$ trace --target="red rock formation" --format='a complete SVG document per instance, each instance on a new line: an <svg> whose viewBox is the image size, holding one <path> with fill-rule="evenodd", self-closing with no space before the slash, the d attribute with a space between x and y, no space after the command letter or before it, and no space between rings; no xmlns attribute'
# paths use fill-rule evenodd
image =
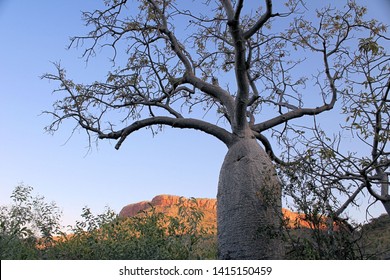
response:
<svg viewBox="0 0 390 280"><path fill-rule="evenodd" d="M140 212L148 209L154 206L158 210L169 210L169 208L177 206L180 202L181 198L184 205L188 204L190 200L179 196L169 195L159 195L155 197L150 201L144 201L127 205L127 206L123 207L119 214L122 217L130 217L134 216ZM205 211L216 211L216 199L198 198L200 199L196 199L197 204L200 210Z"/></svg>
<svg viewBox="0 0 390 280"><path fill-rule="evenodd" d="M190 206L194 207L193 200L186 198L178 196L170 195L158 195L150 201L145 201L137 203L130 204L122 208L118 216L125 217L132 217L136 215L141 211L147 210L153 206L157 212L161 212L169 216L177 216L179 209L179 204L186 206ZM204 215L201 223L202 227L211 231L211 232L215 232L216 226L216 199L198 198L196 200L196 208L200 210Z"/></svg>
<svg viewBox="0 0 390 280"><path fill-rule="evenodd" d="M126 205L128 206L123 207L119 214L119 216L124 217L132 217L134 216L141 211L143 211L149 208L150 208L150 202L148 201L143 201L137 203Z"/></svg>
<svg viewBox="0 0 390 280"><path fill-rule="evenodd" d="M282 210L283 216L286 222L286 225L289 227L294 228L298 226L305 227L309 228L310 227L309 222L308 223L305 219L305 215L290 211L290 210L283 208Z"/></svg>
<svg viewBox="0 0 390 280"><path fill-rule="evenodd" d="M190 199L178 196L170 195L158 195L150 201L144 201L127 205L128 206L123 207L119 214L122 217L132 217L136 215L141 211L147 210L153 205L158 212L162 212L168 215L177 215L178 211L178 205L181 199L184 206L190 204ZM216 213L217 199L198 198L196 199L199 210L200 210L204 213L204 217L203 224L210 227L216 228ZM305 215L293 212L287 209L283 209L282 213L287 223L288 227L294 228L298 226L306 228L311 228L310 223L305 219Z"/></svg>

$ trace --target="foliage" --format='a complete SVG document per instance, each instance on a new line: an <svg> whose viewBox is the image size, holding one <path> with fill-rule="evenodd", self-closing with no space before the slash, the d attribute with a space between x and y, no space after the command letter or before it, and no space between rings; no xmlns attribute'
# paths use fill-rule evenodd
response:
<svg viewBox="0 0 390 280"><path fill-rule="evenodd" d="M121 218L108 208L103 214L94 215L88 207L84 207L81 214L82 220L76 222L75 226L71 227L71 233L62 232L59 225L60 213L57 206L53 203L48 204L44 201L44 197L31 195L34 188L21 184L16 187L11 196L13 200L13 206L0 206L0 235L1 259L206 259L215 258L216 254L214 235L207 229L199 225L204 216L197 206L197 202L194 198L185 204L180 200L177 215L169 216L157 211L153 207L132 218Z"/></svg>
<svg viewBox="0 0 390 280"><path fill-rule="evenodd" d="M109 208L102 214L94 215L88 207L84 207L81 214L82 220L77 222L71 229L71 233L60 232L58 221L60 213L54 203L46 204L41 196L32 197L33 188L22 184L15 188L12 195L14 205L0 208L1 233L0 231L1 259L105 259L109 260L120 259L216 259L216 233L200 226L204 215L197 206L197 201L193 198L187 203L179 202L177 215L172 216L159 212L153 207L132 218L120 218ZM294 220L285 219L284 232L284 240L287 251L286 259L385 259L390 257L390 221L387 215L381 216L364 225L349 224L345 221L331 221L331 212L325 210L325 202L303 196L307 202L301 201L299 210L303 215Z"/></svg>
<svg viewBox="0 0 390 280"><path fill-rule="evenodd" d="M77 222L72 234L65 235L53 246L47 249L46 253L48 258L63 259L107 259L111 260L118 259L200 259L215 257L215 248L203 246L206 243L210 243L206 230L198 225L204 216L196 206L196 199L188 205L180 204L177 216L172 217L156 211L154 207L141 212L137 216L129 218L121 218L114 214L111 210L107 209L105 213L95 216L91 213L89 208L84 208L82 213L83 221Z"/></svg>
<svg viewBox="0 0 390 280"><path fill-rule="evenodd" d="M389 219L388 215L384 215L365 224L359 224L350 219L347 215L340 216L339 210L335 206L338 202L333 200L329 189L319 187L304 179L302 174L298 173L294 175L300 177L300 180L296 179L296 185L291 186L292 202L294 210L301 214L295 219L291 220L285 219L285 239L287 251L286 259L342 259L346 260L351 259L380 259L389 258L390 242Z"/></svg>
<svg viewBox="0 0 390 280"><path fill-rule="evenodd" d="M43 196L32 196L33 187L19 184L12 193L11 197L13 201L13 205L0 207L0 245L1 249L0 256L1 259L33 259L40 258L40 254L36 247L41 245L45 246L49 244L53 241L53 235L59 232L60 228L60 220L61 212L54 202L46 203Z"/></svg>
<svg viewBox="0 0 390 280"><path fill-rule="evenodd" d="M290 183L285 187L285 191L291 198L290 204L294 211L300 213L296 218L292 218L286 217L284 222L285 228L286 258L291 259L362 259L358 242L359 238L357 232L357 226L349 224L347 220L340 219L334 211L334 202L328 193L324 192L324 188L319 188L306 177L304 169L292 168L290 175ZM298 170L303 172L296 172Z"/></svg>
<svg viewBox="0 0 390 280"><path fill-rule="evenodd" d="M372 219L368 224L362 226L361 231L363 237L361 241L362 250L364 255L371 259L390 259L390 217L387 215L381 215L380 217Z"/></svg>
<svg viewBox="0 0 390 280"><path fill-rule="evenodd" d="M322 229L308 229L303 228L299 229L295 229L293 232L289 233L290 242L287 247L287 252L286 259L311 260L344 260L363 259L364 257L361 253L357 238L355 238L353 234L344 229L340 231L329 231Z"/></svg>
<svg viewBox="0 0 390 280"><path fill-rule="evenodd" d="M286 221L285 235L286 253L286 258L291 259L310 260L308 259L323 260L348 260L369 258L362 251L362 247L361 240L362 236L357 225L351 225L344 221L338 220L334 221L331 217L327 216L314 209L310 209L314 211L307 211L303 214L303 218L296 221ZM306 226L299 225L304 221Z"/></svg>

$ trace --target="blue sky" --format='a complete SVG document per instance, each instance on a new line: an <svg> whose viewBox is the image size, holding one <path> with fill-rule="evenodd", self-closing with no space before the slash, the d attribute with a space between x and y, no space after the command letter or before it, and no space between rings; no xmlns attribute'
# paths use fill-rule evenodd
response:
<svg viewBox="0 0 390 280"><path fill-rule="evenodd" d="M212 137L199 132L188 130L177 130L166 128L164 132L153 138L148 130L142 130L129 137L119 151L114 150L115 142L101 141L92 150L88 149L87 137L83 131L76 131L71 138L72 124L65 124L60 131L53 136L45 133L43 128L51 121L49 116L39 114L44 110L50 109L55 97L51 93L58 85L39 78L42 74L56 70L51 63L61 61L71 77L76 77L79 82L102 78L107 73L108 57L104 52L98 59L91 60L87 66L80 57L82 53L81 49L66 50L71 35L84 35L87 31L81 19L81 11L94 9L101 6L102 1L58 0L54 1L0 0L0 107L0 126L1 130L0 147L0 204L8 203L10 194L16 185L21 182L34 187L35 192L45 196L49 201L54 200L63 211L63 221L64 225L73 224L79 216L83 206L88 205L96 213L101 213L107 204L118 213L126 204L150 199L158 194L172 194L190 197L216 197L219 170L227 149L222 143ZM390 10L390 0L362 1L368 6L375 18L388 21L386 13ZM383 212L380 206L374 214Z"/></svg>

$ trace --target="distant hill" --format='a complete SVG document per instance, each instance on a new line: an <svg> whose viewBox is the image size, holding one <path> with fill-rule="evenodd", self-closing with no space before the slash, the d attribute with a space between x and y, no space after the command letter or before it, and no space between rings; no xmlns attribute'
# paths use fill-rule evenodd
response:
<svg viewBox="0 0 390 280"><path fill-rule="evenodd" d="M151 201L144 201L127 205L128 206L123 207L119 214L120 217L132 217L136 215L141 211L145 211L153 206L157 212L161 212L167 215L175 216L178 212L178 205L181 201L185 204L189 203L190 199L178 196L164 194L155 196ZM197 206L204 214L203 222L202 225L209 228L216 228L217 219L216 215L217 203L217 199L205 198L196 198ZM282 210L284 218L288 221L290 227L295 227L297 226L305 228L309 227L309 223L305 219L304 215L293 212L287 209Z"/></svg>
<svg viewBox="0 0 390 280"><path fill-rule="evenodd" d="M157 212L161 212L169 216L176 216L178 212L179 204L181 201L183 205L187 205L193 200L186 198L178 196L172 195L159 195L154 197L151 201L144 201L127 205L128 206L123 207L119 214L120 217L132 217L137 215L140 211L144 211L151 208L153 206ZM204 215L201 225L205 228L208 228L212 230L216 230L216 199L200 198L196 198L197 207Z"/></svg>

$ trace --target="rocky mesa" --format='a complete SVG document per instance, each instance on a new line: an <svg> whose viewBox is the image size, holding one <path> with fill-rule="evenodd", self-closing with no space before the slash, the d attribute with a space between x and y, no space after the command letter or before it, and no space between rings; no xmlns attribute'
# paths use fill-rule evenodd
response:
<svg viewBox="0 0 390 280"><path fill-rule="evenodd" d="M178 212L178 205L180 202L184 205L188 205L190 203L191 199L186 198L178 196L164 194L155 196L151 201L144 201L127 205L128 206L123 207L118 216L125 217L132 217L136 215L141 211L145 211L153 206L156 210L156 211L161 212L167 215L175 216ZM217 200L209 198L196 198L197 206L204 214L203 225L212 228L216 228L216 223L217 219L216 216ZM303 214L296 213L291 211L287 209L282 209L284 218L288 223L289 227L294 227L298 226L305 227L310 227L309 223L305 219Z"/></svg>
<svg viewBox="0 0 390 280"><path fill-rule="evenodd" d="M178 196L172 195L157 195L150 201L144 201L127 205L127 206L123 207L119 214L122 217L131 217L137 215L141 211L147 210L152 206L156 208L157 211L161 211L167 214L176 214L177 206L181 201L184 205L188 204L190 199ZM216 199L200 198L196 198L197 204L200 210L216 212Z"/></svg>
<svg viewBox="0 0 390 280"><path fill-rule="evenodd" d="M174 195L168 195L164 194L155 196L151 201L144 201L127 205L128 206L123 207L119 214L120 217L132 217L136 215L141 211L144 211L149 209L153 206L157 212L161 212L169 216L177 216L179 208L179 204L186 206L190 205L194 207L193 199L191 199ZM196 198L196 208L200 210L204 215L201 225L205 228L207 228L213 231L216 229L216 199L200 198Z"/></svg>

